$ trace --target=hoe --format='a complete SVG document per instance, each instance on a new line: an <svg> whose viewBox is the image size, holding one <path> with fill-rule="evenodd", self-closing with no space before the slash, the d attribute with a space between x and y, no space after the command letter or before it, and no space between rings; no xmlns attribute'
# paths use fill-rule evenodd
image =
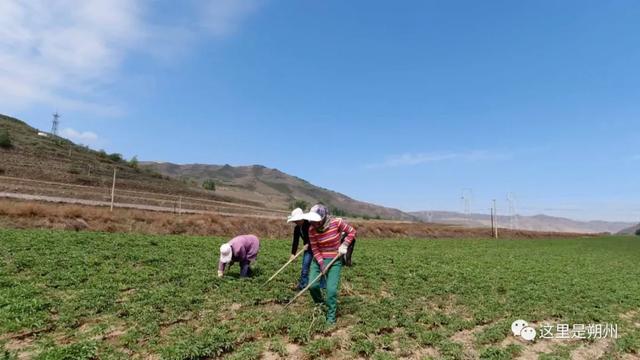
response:
<svg viewBox="0 0 640 360"><path fill-rule="evenodd" d="M291 263L301 254L305 251L305 250L304 246L295 256L288 261L277 271L261 286L264 286L272 280L282 271Z"/></svg>
<svg viewBox="0 0 640 360"><path fill-rule="evenodd" d="M293 297L290 301L284 308L286 308L290 305L299 297L305 292L328 271L335 262L343 256L341 255L337 255L326 267L324 271L322 272L314 279L302 290Z"/></svg>

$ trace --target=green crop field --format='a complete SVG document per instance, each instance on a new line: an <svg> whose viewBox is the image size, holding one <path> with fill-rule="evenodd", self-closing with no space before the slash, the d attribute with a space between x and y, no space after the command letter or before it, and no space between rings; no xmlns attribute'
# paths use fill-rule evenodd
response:
<svg viewBox="0 0 640 360"><path fill-rule="evenodd" d="M254 279L239 280L237 264L223 280L216 277L217 250L224 238L45 231L0 230L0 358L74 359L157 358L175 359L342 358L494 358L546 358L595 357L631 359L640 355L640 239L629 237L611 237L564 240L403 240L359 239L354 256L354 267L343 270L337 326L328 329L307 294L290 308L282 307L294 294L292 288L299 272L299 261L266 287L260 285L287 260L290 243L286 240L263 240ZM549 323L586 324L616 323L618 327L618 339L574 340L539 339L528 344L509 333L512 321L521 318L535 324Z"/></svg>

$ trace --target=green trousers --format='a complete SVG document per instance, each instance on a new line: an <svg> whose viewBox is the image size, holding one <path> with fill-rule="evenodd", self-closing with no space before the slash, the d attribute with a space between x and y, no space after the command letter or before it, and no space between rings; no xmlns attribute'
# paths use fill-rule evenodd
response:
<svg viewBox="0 0 640 360"><path fill-rule="evenodd" d="M326 295L327 317L326 315L327 322L332 324L336 322L337 300L342 264L342 260L337 260L332 266L326 274ZM319 280L310 286L310 292L313 299L316 304L320 304L323 303L323 296ZM314 279L321 273L319 263L314 259L310 268L309 279ZM326 266L330 263L332 259L324 259L324 266Z"/></svg>

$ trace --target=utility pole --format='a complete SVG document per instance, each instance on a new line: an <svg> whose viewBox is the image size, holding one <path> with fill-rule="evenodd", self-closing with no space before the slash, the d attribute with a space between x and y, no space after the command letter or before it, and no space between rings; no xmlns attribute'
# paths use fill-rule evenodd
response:
<svg viewBox="0 0 640 360"><path fill-rule="evenodd" d="M113 211L115 194L116 175L116 169L114 166L113 180L112 184L111 197L111 204L110 209L111 213Z"/></svg>
<svg viewBox="0 0 640 360"><path fill-rule="evenodd" d="M464 214L467 224L467 226L470 226L471 218L471 203L473 192L474 191L470 188L463 188L461 194L461 198L463 214Z"/></svg>
<svg viewBox="0 0 640 360"><path fill-rule="evenodd" d="M496 239L498 238L498 219L497 212L496 201L497 200L493 199L493 206L492 210L494 226L493 225L494 233L495 234L493 234Z"/></svg>
<svg viewBox="0 0 640 360"><path fill-rule="evenodd" d="M510 191L507 195L507 199L509 206L508 212L509 212L510 229L514 230L518 228L516 209L516 202L515 195L511 192Z"/></svg>
<svg viewBox="0 0 640 360"><path fill-rule="evenodd" d="M493 237L496 232L495 229L496 229L496 225L493 212L493 205L490 209L489 207L489 211L491 211L491 237Z"/></svg>

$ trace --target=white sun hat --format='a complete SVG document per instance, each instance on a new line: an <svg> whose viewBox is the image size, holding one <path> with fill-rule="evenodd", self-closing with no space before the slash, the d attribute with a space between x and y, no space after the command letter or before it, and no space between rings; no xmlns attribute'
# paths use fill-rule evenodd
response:
<svg viewBox="0 0 640 360"><path fill-rule="evenodd" d="M302 209L301 208L297 208L292 211L290 216L288 216L287 221L288 223L297 221L302 220L304 220L304 215L305 215Z"/></svg>
<svg viewBox="0 0 640 360"><path fill-rule="evenodd" d="M318 222L322 220L322 217L318 214L314 212L310 212L305 214L304 215L305 220L307 220L311 222Z"/></svg>
<svg viewBox="0 0 640 360"><path fill-rule="evenodd" d="M231 246L227 243L224 244L220 246L220 262L225 263L225 264L231 262L232 258L233 255Z"/></svg>
<svg viewBox="0 0 640 360"><path fill-rule="evenodd" d="M307 212L304 216L305 219L312 222L317 222L322 221L323 218L328 215L328 210L325 206L321 205L317 204L319 205L314 205L310 210L308 214Z"/></svg>

